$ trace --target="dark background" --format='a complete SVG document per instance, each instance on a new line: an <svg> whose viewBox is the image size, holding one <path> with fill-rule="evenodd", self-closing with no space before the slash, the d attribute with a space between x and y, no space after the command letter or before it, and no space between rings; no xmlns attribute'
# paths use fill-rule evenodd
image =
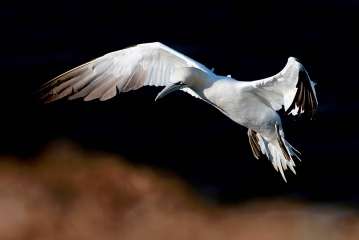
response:
<svg viewBox="0 0 359 240"><path fill-rule="evenodd" d="M215 3L189 1L164 1L101 1L13 2L0 7L1 37L1 108L0 154L14 154L30 161L37 154L50 142L60 139L70 140L88 149L114 153L124 156L131 162L168 170L179 175L203 195L214 201L233 203L254 198L288 196L315 201L348 203L357 205L359 201L358 149L359 145L356 114L358 110L358 39L359 1L277 1L273 2L243 1L222 1ZM159 89L147 88L121 95L106 102L69 102L63 101L43 106L37 99L36 90L42 83L71 68L108 52L121 49L131 45L152 41L159 41L189 56L222 74L230 74L238 80L255 80L275 74L283 68L289 56L295 56L305 65L313 80L317 82L317 93L319 100L319 110L314 120L301 119L296 121L285 119L284 123L287 139L303 153L303 162L298 164L296 178L287 172L288 184L284 183L267 160L254 160L249 146L245 128L234 123L212 107L181 92L172 94L157 103L153 101Z"/></svg>

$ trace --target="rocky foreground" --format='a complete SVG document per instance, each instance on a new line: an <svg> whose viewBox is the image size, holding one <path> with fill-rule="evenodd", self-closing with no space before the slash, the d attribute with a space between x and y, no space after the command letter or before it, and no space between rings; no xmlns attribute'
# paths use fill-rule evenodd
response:
<svg viewBox="0 0 359 240"><path fill-rule="evenodd" d="M131 166L118 157L104 154L89 153L72 146L58 144L51 147L35 159L26 164L18 159L10 157L0 157L0 240L32 239L41 240L59 239L88 240L99 239L108 240L117 239L124 240L199 239L252 240L309 239L359 239L359 215L350 209L315 205L283 200L265 200L243 203L230 207L210 204L201 199L174 176L145 168Z"/></svg>

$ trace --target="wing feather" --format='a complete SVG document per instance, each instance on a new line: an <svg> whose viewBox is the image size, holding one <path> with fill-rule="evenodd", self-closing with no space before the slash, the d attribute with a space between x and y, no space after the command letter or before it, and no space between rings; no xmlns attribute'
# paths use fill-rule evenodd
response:
<svg viewBox="0 0 359 240"><path fill-rule="evenodd" d="M205 66L178 52L160 43L146 43L107 54L77 67L58 76L43 85L40 91L42 98L45 102L52 102L66 97L70 100L80 98L88 101L96 99L107 100L113 97L119 92L126 92L140 88L144 86L165 86L182 80L180 76L176 75L176 79L172 76L176 69L180 68L191 67L197 68L209 74L213 74Z"/></svg>
<svg viewBox="0 0 359 240"><path fill-rule="evenodd" d="M294 57L290 57L285 67L280 73L268 78L251 82L251 84L254 88L254 91L266 100L274 110L279 110L284 107L287 114L295 115L304 113L313 116L318 106L318 103L314 86L316 85L310 78L308 73L302 64L298 62Z"/></svg>

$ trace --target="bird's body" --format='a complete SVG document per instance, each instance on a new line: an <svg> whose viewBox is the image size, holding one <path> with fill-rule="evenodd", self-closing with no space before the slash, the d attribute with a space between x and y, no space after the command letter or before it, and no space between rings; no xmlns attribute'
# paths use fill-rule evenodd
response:
<svg viewBox="0 0 359 240"><path fill-rule="evenodd" d="M72 99L82 98L87 101L95 99L106 100L113 97L119 92L125 92L138 89L143 86L166 86L157 96L156 99L161 98L173 91L178 90L184 91L195 97L202 99L219 110L228 117L237 123L248 128L248 135L251 148L256 159L264 154L272 163L275 169L280 171L285 181L284 170L290 168L295 174L293 158L299 158L296 151L285 139L280 117L277 111L283 108L289 114L295 115L305 113L313 114L317 107L317 101L313 83L303 66L294 58L290 57L284 69L274 76L264 79L250 82L238 81L228 76L219 76L200 63L160 43L148 43L110 53L67 72L46 83L42 89L44 93L43 97L48 103L65 97Z"/></svg>

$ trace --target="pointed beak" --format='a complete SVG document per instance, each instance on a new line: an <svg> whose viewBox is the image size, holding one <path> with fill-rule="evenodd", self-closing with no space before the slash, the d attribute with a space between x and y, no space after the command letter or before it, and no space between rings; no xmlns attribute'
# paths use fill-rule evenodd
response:
<svg viewBox="0 0 359 240"><path fill-rule="evenodd" d="M184 87L185 87L185 84L181 83L176 83L174 84L166 86L156 97L155 100L156 101L162 98L168 94L174 91L179 90Z"/></svg>

